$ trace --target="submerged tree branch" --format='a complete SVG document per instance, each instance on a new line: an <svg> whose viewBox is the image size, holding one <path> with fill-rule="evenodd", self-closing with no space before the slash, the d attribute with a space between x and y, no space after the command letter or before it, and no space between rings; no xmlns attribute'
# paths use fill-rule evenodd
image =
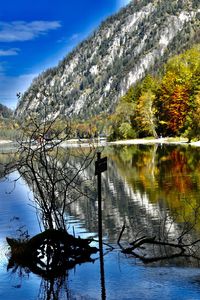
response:
<svg viewBox="0 0 200 300"><path fill-rule="evenodd" d="M156 236L151 237L143 236L140 237L128 244L131 245L125 248L121 245L120 241L122 237L123 233L125 229L125 225L123 225L118 239L118 243L124 254L132 255L140 260L145 263L150 263L159 261L163 260L167 260L176 258L181 257L193 258L200 261L200 255L198 255L199 246L195 248L196 245L200 243L200 239L194 241L190 243L180 243L180 240L176 243L168 242L164 240L157 239ZM150 249L146 249L147 245L153 246L157 246L162 247L162 251L158 250L157 253L154 249L154 254L148 254ZM152 253L153 251L150 251ZM161 253L164 252L164 254Z"/></svg>

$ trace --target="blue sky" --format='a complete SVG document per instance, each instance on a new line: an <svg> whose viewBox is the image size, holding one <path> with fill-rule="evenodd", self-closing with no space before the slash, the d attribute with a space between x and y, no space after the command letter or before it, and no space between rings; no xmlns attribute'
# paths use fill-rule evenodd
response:
<svg viewBox="0 0 200 300"><path fill-rule="evenodd" d="M63 57L81 41L87 37L98 25L110 15L116 12L123 6L129 3L131 0L36 0L32 1L22 0L6 0L1 2L0 19L0 103L15 109L17 101L16 92L25 92L34 77L49 67L55 66Z"/></svg>

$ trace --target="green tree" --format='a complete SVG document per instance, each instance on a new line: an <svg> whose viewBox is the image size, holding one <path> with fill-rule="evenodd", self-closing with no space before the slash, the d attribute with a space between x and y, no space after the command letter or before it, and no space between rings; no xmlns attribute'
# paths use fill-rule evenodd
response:
<svg viewBox="0 0 200 300"><path fill-rule="evenodd" d="M127 98L122 98L122 99L119 103L116 109L116 112L112 115L111 116L109 120L108 131L111 140L113 140L119 138L123 139L136 137L135 136L135 132L132 127L132 121L134 116L135 104L131 102L127 102Z"/></svg>
<svg viewBox="0 0 200 300"><path fill-rule="evenodd" d="M119 128L119 132L120 134L123 138L124 139L131 138L135 138L136 136L136 134L132 127L130 123L126 122L125 122L121 124Z"/></svg>
<svg viewBox="0 0 200 300"><path fill-rule="evenodd" d="M200 140L200 124L199 120L200 112L200 90L197 95L194 98L194 107L190 113L187 118L187 128L185 132L185 136L188 137L188 142L189 142L193 139L195 139Z"/></svg>
<svg viewBox="0 0 200 300"><path fill-rule="evenodd" d="M154 104L155 99L155 95L150 90L148 91L143 93L140 97L137 104L136 109L136 115L135 119L137 126L138 131L140 134L140 136L147 136L152 135L157 138L156 125L156 117L155 119L156 108Z"/></svg>

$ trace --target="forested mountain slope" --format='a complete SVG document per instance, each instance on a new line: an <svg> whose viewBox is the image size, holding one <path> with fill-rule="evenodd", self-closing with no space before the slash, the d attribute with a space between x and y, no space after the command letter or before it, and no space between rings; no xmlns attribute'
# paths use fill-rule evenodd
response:
<svg viewBox="0 0 200 300"><path fill-rule="evenodd" d="M35 79L30 87L23 95L18 105L16 112L16 116L21 116L26 114L30 110L40 112L40 106L44 101L48 106L49 115L55 114L63 114L72 117L79 117L86 119L102 112L113 112L120 97L127 92L131 85L142 79L148 72L156 73L167 59L173 55L191 47L191 45L200 41L200 4L199 0L135 0L117 14L106 20L88 39L84 41L62 60L57 67L47 70Z"/></svg>
<svg viewBox="0 0 200 300"><path fill-rule="evenodd" d="M178 55L171 57L162 69L162 75L153 76L149 74L141 81L131 87L128 91L120 100L113 114L110 114L104 126L109 134L109 139L122 139L151 136L157 137L160 136L182 136L192 139L200 139L200 124L199 120L200 112L200 44L198 44Z"/></svg>
<svg viewBox="0 0 200 300"><path fill-rule="evenodd" d="M17 135L16 130L17 126L18 127L17 123L13 117L14 113L11 109L4 105L0 103L0 140L15 139Z"/></svg>
<svg viewBox="0 0 200 300"><path fill-rule="evenodd" d="M0 103L0 118L11 118L13 115L13 111L6 106Z"/></svg>

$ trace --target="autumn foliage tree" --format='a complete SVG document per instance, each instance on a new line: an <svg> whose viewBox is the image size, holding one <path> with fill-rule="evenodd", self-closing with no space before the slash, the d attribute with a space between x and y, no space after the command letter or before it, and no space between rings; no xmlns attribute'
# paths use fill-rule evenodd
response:
<svg viewBox="0 0 200 300"><path fill-rule="evenodd" d="M133 130L136 137L152 136L156 137L161 135L166 136L183 136L188 137L189 141L194 138L200 137L198 121L199 110L200 72L200 44L197 45L181 54L173 57L169 60L162 71L162 76L156 76L147 75L142 81L137 83L135 86L130 88L126 95L122 97L114 113L111 118L110 126L114 131L115 134L110 135L114 138L127 138L129 134L122 134L122 129L127 132Z"/></svg>
<svg viewBox="0 0 200 300"><path fill-rule="evenodd" d="M160 118L159 122L160 126L160 131L165 135L171 135L175 136L180 135L183 131L186 118L189 108L189 91L185 85L177 83L176 73L168 72L164 78L161 85L159 100L158 113ZM159 107L161 108L159 111Z"/></svg>

